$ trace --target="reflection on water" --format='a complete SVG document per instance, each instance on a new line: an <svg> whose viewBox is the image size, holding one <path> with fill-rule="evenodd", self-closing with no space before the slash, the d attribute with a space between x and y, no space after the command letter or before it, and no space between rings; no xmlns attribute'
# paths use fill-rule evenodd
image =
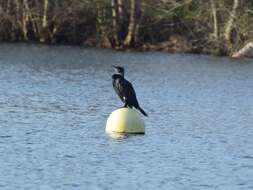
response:
<svg viewBox="0 0 253 190"><path fill-rule="evenodd" d="M130 137L139 136L146 135L142 133L138 134L127 134L115 132L110 132L108 133L107 131L107 135L111 138L117 140L123 140Z"/></svg>
<svg viewBox="0 0 253 190"><path fill-rule="evenodd" d="M130 134L119 133L113 132L111 133L107 133L109 137L111 137L113 139L117 140L121 140L126 138L130 136Z"/></svg>
<svg viewBox="0 0 253 190"><path fill-rule="evenodd" d="M187 55L174 55L152 52L142 53L117 52L108 50L86 49L75 47L53 47L18 44L1 44L0 49L0 139L0 189L141 189L253 189L253 144L252 140L253 132L253 102L252 98L253 80L251 60L232 60L225 58L216 58L207 56ZM121 136L117 138L107 135L104 130L107 117L116 108L122 105L112 89L111 82L112 64L119 64L126 67L126 76L134 85L140 103L150 116L145 118L146 128L146 134L137 136Z"/></svg>

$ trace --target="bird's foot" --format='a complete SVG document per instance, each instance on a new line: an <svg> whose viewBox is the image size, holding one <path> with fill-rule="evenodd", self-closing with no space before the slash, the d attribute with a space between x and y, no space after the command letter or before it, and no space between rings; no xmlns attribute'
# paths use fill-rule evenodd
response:
<svg viewBox="0 0 253 190"><path fill-rule="evenodd" d="M125 106L119 107L122 108L127 108L127 104L123 105Z"/></svg>

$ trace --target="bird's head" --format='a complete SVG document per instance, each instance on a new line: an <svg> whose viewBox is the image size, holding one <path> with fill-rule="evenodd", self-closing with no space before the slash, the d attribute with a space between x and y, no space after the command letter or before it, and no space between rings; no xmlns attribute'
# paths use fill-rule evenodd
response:
<svg viewBox="0 0 253 190"><path fill-rule="evenodd" d="M120 75L123 76L124 76L124 68L120 66L114 66L113 64L113 67L115 71L115 73Z"/></svg>

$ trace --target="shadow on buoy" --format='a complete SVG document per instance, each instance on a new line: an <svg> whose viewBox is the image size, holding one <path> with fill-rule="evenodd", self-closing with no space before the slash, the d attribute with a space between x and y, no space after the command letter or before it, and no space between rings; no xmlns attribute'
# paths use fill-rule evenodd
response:
<svg viewBox="0 0 253 190"><path fill-rule="evenodd" d="M127 108L123 107L125 108L120 108L112 112L107 120L105 132L110 134L113 133L135 134L145 134L145 131L144 122L140 114L140 113L133 109Z"/></svg>

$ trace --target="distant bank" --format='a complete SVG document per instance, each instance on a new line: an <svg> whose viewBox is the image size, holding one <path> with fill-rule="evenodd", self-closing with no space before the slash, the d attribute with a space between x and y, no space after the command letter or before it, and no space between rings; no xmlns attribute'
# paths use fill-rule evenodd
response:
<svg viewBox="0 0 253 190"><path fill-rule="evenodd" d="M48 44L67 44L118 49L155 50L170 52L197 53L232 56L246 44L253 39L253 2L250 0L233 0L229 1L221 0L207 0L209 1L195 0L168 1L160 0L156 1L150 0L111 0L107 1L95 0L58 0L54 1L44 0L38 1L34 0L12 1L8 0L0 2L0 41L17 42L23 41L36 42Z"/></svg>

